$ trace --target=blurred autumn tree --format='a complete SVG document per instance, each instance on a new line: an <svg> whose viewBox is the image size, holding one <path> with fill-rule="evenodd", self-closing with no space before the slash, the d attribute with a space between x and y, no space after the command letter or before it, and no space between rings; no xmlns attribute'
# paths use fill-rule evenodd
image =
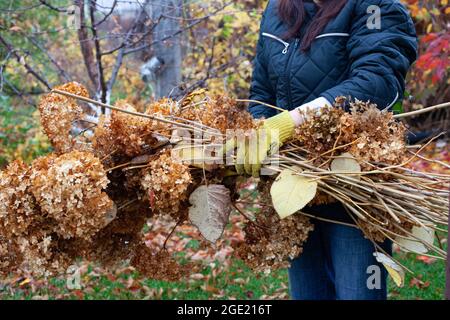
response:
<svg viewBox="0 0 450 320"><path fill-rule="evenodd" d="M252 70L251 62L255 54L256 43L259 35L259 26L262 12L268 0L251 1L245 0L232 3L225 8L222 13L204 22L201 28L192 30L188 39L188 45L184 68L185 81L188 85L188 90L197 87L204 87L215 93L227 92L242 97L247 96L251 80ZM208 5L213 5L214 1L210 1Z"/></svg>
<svg viewBox="0 0 450 320"><path fill-rule="evenodd" d="M419 57L410 72L407 82L407 89L409 93L413 98L412 101L405 101L405 110L411 110L420 109L424 107L438 104L450 101L450 81L449 77L450 63L449 51L450 45L449 17L450 11L448 0L403 0L407 4L415 23L416 29L419 39ZM437 129L442 129L447 130L450 126L450 110L447 108L419 117L411 119L410 124L417 128L424 130Z"/></svg>
<svg viewBox="0 0 450 320"><path fill-rule="evenodd" d="M215 93L227 93L242 97L247 96L251 78L251 62L254 56L261 14L268 0L212 1L182 0L143 0L135 1L113 0L5 0L0 3L0 110L2 118L0 125L6 129L0 132L0 166L13 157L22 157L28 160L35 156L34 148L44 152L48 146L43 137L36 136L39 130L16 130L16 128L35 128L38 124L38 118L32 116L35 104L40 95L54 85L73 80L88 86L92 97L107 102L125 98L142 109L153 99L158 96L158 80L164 72L173 72L173 65L181 65L180 84L169 93L175 98L180 98L188 92L198 88L206 88ZM415 98L405 101L405 110L415 109L449 100L449 61L448 0L402 0L408 6L415 21L420 41L420 57L410 73L407 86L408 93ZM437 124L448 125L449 113L443 110L431 115L413 119L413 125L424 128ZM178 58L173 54L167 59L181 59L181 61L166 61L165 48L173 48L174 44L181 53ZM151 7L156 5L164 5L165 10L161 12ZM164 37L159 36L161 28L165 25L167 33ZM17 117L17 111L23 116Z"/></svg>
<svg viewBox="0 0 450 320"><path fill-rule="evenodd" d="M92 96L103 102L113 102L117 99L126 98L142 108L151 100L160 96L160 79L167 78L179 69L181 80L177 90L169 90L174 98L180 98L187 92L200 87L210 86L217 92L227 88L245 95L250 78L253 41L256 41L260 14L264 2L246 1L236 4L231 1L212 1L204 3L198 1L160 0L155 1L85 0L23 0L19 1L3 1L0 5L0 92L9 108L2 106L2 127L6 128L0 137L0 165L18 155L30 161L34 153L27 153L28 140L36 138L35 134L29 136L18 129L24 120L32 127L38 125L38 119L33 120L31 106L35 106L40 94L46 92L54 85L69 81L77 81L87 86ZM184 57L169 54L178 44ZM28 111L24 117L17 117L16 112ZM104 111L93 108L95 114ZM174 68L174 65L183 63L182 67ZM28 154L16 152L18 148Z"/></svg>

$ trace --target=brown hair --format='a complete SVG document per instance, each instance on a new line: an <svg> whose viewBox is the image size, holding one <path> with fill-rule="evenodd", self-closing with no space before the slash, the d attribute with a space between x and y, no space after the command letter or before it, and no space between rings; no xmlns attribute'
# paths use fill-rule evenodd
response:
<svg viewBox="0 0 450 320"><path fill-rule="evenodd" d="M331 19L335 17L339 13L348 0L320 0L319 8L314 18L307 29L302 41L301 50L308 51L313 41L325 27ZM285 23L289 25L289 29L285 37L286 39L294 37L297 37L303 25L305 16L304 0L279 0L278 11L280 17Z"/></svg>

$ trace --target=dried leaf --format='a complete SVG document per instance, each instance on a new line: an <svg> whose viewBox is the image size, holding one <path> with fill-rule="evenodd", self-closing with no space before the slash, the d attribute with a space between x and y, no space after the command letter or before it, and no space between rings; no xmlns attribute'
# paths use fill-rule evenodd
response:
<svg viewBox="0 0 450 320"><path fill-rule="evenodd" d="M167 137L154 133L151 135L154 140L150 142L149 147L154 150L155 149L157 149L170 143L170 141Z"/></svg>
<svg viewBox="0 0 450 320"><path fill-rule="evenodd" d="M189 201L192 205L189 209L189 217L191 221L199 230L204 237L209 241L213 243L220 238L227 223L231 209L231 201L229 189L222 185L216 185L203 185L197 188L190 196Z"/></svg>
<svg viewBox="0 0 450 320"><path fill-rule="evenodd" d="M379 252L375 252L374 255L377 261L382 264L386 269L398 287L403 287L404 283L404 280L405 276L404 271L401 266L400 266L391 258L384 254Z"/></svg>
<svg viewBox="0 0 450 320"><path fill-rule="evenodd" d="M414 238L397 237L396 241L400 246L401 250L408 251L420 254L428 253L428 248L423 244L426 243L433 245L434 239L434 230L430 228L422 227L418 227L414 226L412 229L412 233L416 238L420 239L420 241Z"/></svg>
<svg viewBox="0 0 450 320"><path fill-rule="evenodd" d="M361 167L357 160L349 153L343 153L332 161L330 166L332 171L343 172L347 172L352 173L357 172L361 172ZM361 177L359 176L353 176L358 179Z"/></svg>
<svg viewBox="0 0 450 320"><path fill-rule="evenodd" d="M132 165L141 165L149 163L154 157L154 155L146 154L145 155L141 155L133 158L130 163Z"/></svg>
<svg viewBox="0 0 450 320"><path fill-rule="evenodd" d="M109 224L111 222L116 218L118 209L116 204L114 203L113 202L111 209L110 209L106 212L105 225Z"/></svg>
<svg viewBox="0 0 450 320"><path fill-rule="evenodd" d="M310 179L297 175L291 169L286 169L281 172L272 185L270 192L274 207L281 219L285 218L304 208L315 196L317 191L317 182L313 181Z"/></svg>

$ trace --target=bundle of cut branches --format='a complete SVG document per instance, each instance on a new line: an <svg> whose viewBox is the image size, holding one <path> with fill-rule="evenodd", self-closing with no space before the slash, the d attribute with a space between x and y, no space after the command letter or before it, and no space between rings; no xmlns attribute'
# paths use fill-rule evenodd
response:
<svg viewBox="0 0 450 320"><path fill-rule="evenodd" d="M287 216L296 213L307 205L339 202L344 207L356 226L362 230L365 236L374 243L376 249L375 256L383 263L395 268L390 270L397 282L401 283L402 267L386 256L379 244L388 238L405 250L423 254L432 253L444 259L446 254L442 247L435 245L434 236L436 231L445 232L443 228L448 222L448 187L450 180L450 175L446 174L420 172L411 169L410 163L419 158L431 162L435 160L423 158L420 153L431 141L422 146L407 146L405 138L406 127L400 122L396 121L392 113L380 111L374 104L357 101L350 103L350 111L346 112L337 105L333 108L324 108L320 115L310 113L308 121L298 128L294 137L279 153L274 159L279 162L279 168L272 169L280 172L271 189L273 205L280 215ZM289 198L283 190L291 190L296 187L302 195Z"/></svg>
<svg viewBox="0 0 450 320"><path fill-rule="evenodd" d="M400 285L404 268L383 252L378 243L389 238L405 250L445 257L445 252L433 242L435 231L443 231L447 223L449 175L414 171L409 165L417 158L432 162L419 154L425 146L407 146L405 139L405 127L392 113L380 110L369 102L338 100L333 108L324 108L320 114L306 114L307 121L297 129L293 138L265 161L264 168L272 174L259 180L260 195L251 201L240 199L232 163L223 163L220 148L230 129L242 132L259 128L262 122L253 120L241 102L226 96L209 97L205 92L196 92L177 102L167 99L152 103L141 113L128 103L122 100L111 106L89 99L85 88L76 83L69 83L55 89L42 100L39 107L43 127L54 148L54 154L35 160L30 167L19 161L11 163L0 175L0 271L4 273L26 270L39 275L61 272L79 256L109 266L128 259L140 271L150 277L173 280L188 273L192 266L178 265L163 246L158 252L153 252L143 244L142 229L147 220L155 215L169 217L176 222L175 227L187 221L195 225L207 241L214 243L220 238L233 209L247 220L244 230L247 239L235 247L235 254L257 271L267 271L288 266L290 260L300 255L315 220L325 218L301 212L306 206L334 202L341 203L354 223L374 245L374 253ZM98 119L89 115L87 106L79 102L110 109L110 113ZM245 208L253 206L252 214Z"/></svg>

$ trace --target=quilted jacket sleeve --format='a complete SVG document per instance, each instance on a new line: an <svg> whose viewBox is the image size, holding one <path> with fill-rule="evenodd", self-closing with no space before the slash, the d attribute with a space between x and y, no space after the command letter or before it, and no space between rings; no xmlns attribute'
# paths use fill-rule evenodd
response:
<svg viewBox="0 0 450 320"><path fill-rule="evenodd" d="M389 108L398 100L403 98L406 74L410 66L417 59L417 39L414 25L407 11L398 0L368 0L364 1L356 1L354 16L347 47L351 64L349 76L345 81L321 94L327 100L332 101L339 96L344 96L377 103L380 109ZM369 28L371 14L369 6L378 6L373 8L380 8L381 28Z"/></svg>
<svg viewBox="0 0 450 320"><path fill-rule="evenodd" d="M250 99L263 102L268 104L275 105L276 101L276 96L274 91L270 84L266 61L263 55L263 45L264 47L262 32L260 31L258 43L257 44L256 56L253 62L253 72L252 81L250 89ZM276 114L275 110L263 105L255 103L251 103L249 106L249 110L254 118L259 118L263 117L268 118ZM263 28L267 8L262 17L260 30L264 29Z"/></svg>

